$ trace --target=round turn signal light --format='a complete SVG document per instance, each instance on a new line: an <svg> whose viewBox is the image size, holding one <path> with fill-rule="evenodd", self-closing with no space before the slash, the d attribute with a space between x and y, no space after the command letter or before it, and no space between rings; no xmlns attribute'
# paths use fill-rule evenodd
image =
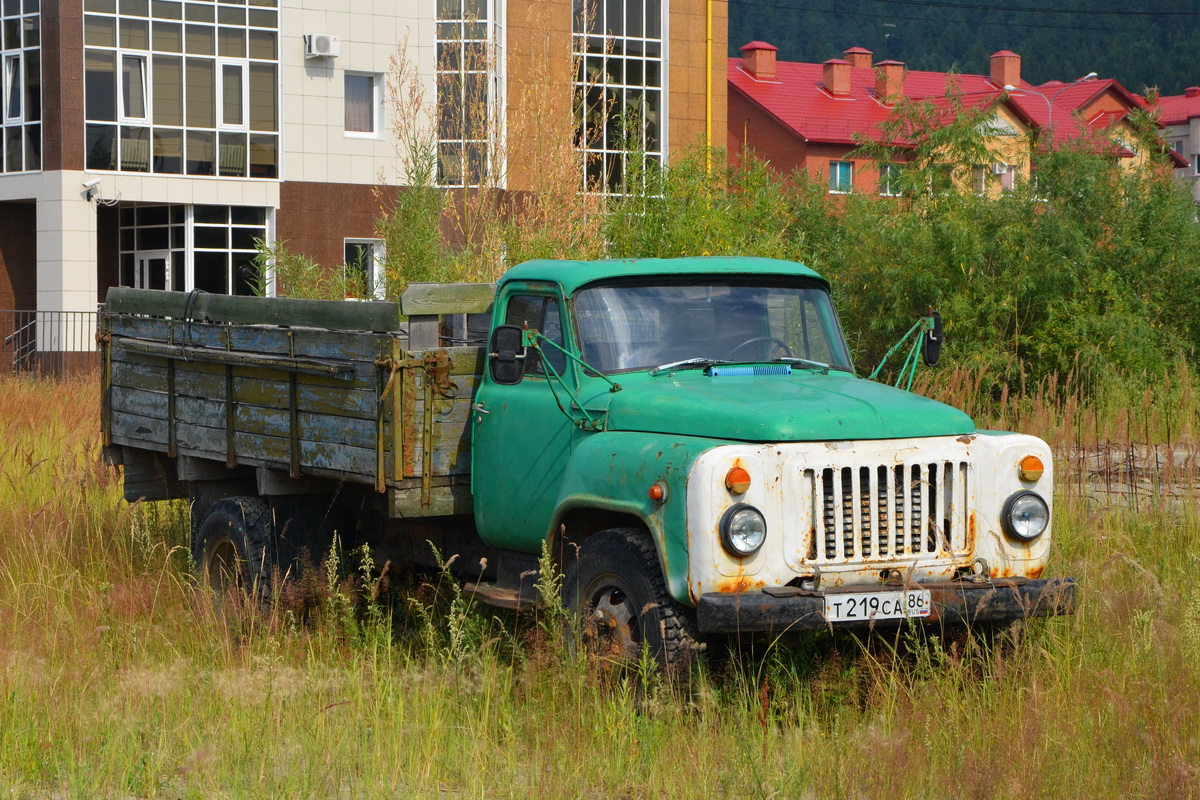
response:
<svg viewBox="0 0 1200 800"><path fill-rule="evenodd" d="M750 475L746 469L740 466L735 466L729 470L726 476L725 481L726 488L733 494L744 494L750 487L751 483L751 479Z"/></svg>
<svg viewBox="0 0 1200 800"><path fill-rule="evenodd" d="M1030 482L1040 480L1044 473L1044 465L1039 457L1032 455L1026 455L1019 463L1019 476L1021 480Z"/></svg>

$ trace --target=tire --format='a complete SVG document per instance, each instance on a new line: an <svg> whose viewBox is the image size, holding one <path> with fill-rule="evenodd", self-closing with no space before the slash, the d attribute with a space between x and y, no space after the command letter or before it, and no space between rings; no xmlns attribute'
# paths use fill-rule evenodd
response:
<svg viewBox="0 0 1200 800"><path fill-rule="evenodd" d="M653 543L644 531L632 528L618 528L601 531L585 541L564 574L563 591L565 608L578 621L577 636L581 645L598 658L622 664L637 663L642 656L643 648L671 675L688 669L700 650L693 612L672 599L668 593Z"/></svg>
<svg viewBox="0 0 1200 800"><path fill-rule="evenodd" d="M271 509L267 501L256 497L233 497L215 501L193 533L192 554L200 582L221 596L236 588L264 602L269 602L276 561Z"/></svg>

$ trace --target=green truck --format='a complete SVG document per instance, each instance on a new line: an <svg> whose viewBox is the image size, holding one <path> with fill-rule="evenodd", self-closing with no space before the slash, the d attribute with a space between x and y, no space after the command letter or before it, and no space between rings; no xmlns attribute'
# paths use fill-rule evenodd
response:
<svg viewBox="0 0 1200 800"><path fill-rule="evenodd" d="M943 404L856 375L825 279L798 263L760 258L706 258L526 262L492 285L412 285L397 303L307 301L114 288L108 295L101 333L104 366L102 424L107 460L123 465L126 499L191 501L194 560L203 579L220 589L232 582L267 593L306 549L318 555L336 533L346 542L365 542L395 564L419 564L451 553L475 598L505 608L534 603L543 548L562 571L563 601L579 615L581 636L596 651L633 659L646 647L666 664L683 663L710 637L918 623L945 625L989 623L1071 612L1075 586L1070 578L1044 578L1051 542L1052 456L1036 436L978 430L968 415Z"/></svg>

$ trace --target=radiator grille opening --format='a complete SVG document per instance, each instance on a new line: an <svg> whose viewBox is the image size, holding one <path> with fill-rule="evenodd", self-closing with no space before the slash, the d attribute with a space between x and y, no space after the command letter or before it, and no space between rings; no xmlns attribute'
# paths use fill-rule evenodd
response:
<svg viewBox="0 0 1200 800"><path fill-rule="evenodd" d="M813 492L813 534L808 551L809 559L818 563L839 563L948 555L965 547L968 509L967 464L956 460L929 463L830 467L805 470L802 483Z"/></svg>

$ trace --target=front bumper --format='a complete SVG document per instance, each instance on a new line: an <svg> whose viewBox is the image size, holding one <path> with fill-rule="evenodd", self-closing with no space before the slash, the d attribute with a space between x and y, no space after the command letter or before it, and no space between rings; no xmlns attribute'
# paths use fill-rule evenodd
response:
<svg viewBox="0 0 1200 800"><path fill-rule="evenodd" d="M1010 578L994 580L981 584L963 582L921 583L909 588L930 590L932 606L929 616L911 620L922 624L937 623L955 625L995 622L1072 613L1075 605L1075 582L1073 578L1035 579ZM779 633L837 628L895 625L903 621L895 619L871 621L828 623L823 615L825 593L789 587L775 589L735 593L707 593L702 595L697 606L697 622L702 633ZM848 587L846 591L867 592L866 587Z"/></svg>

